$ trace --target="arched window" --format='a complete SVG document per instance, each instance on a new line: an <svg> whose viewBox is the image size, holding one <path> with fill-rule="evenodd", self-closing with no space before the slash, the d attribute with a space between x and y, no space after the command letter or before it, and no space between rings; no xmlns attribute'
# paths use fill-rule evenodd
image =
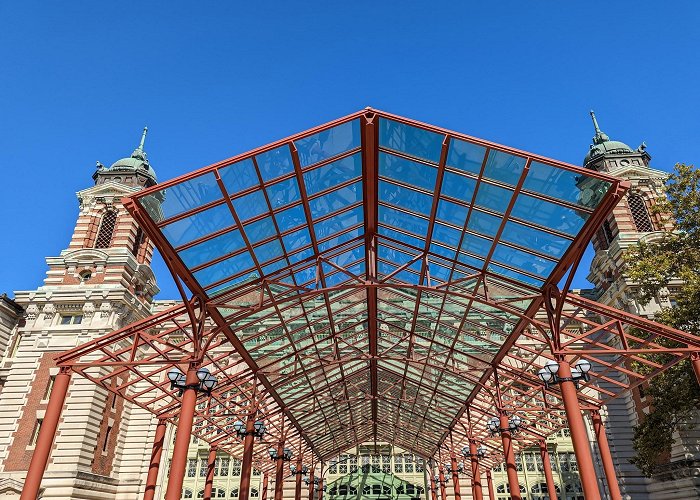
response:
<svg viewBox="0 0 700 500"><path fill-rule="evenodd" d="M239 493L238 489L233 489L230 494L230 498L233 499L238 498L239 494Z"/></svg>
<svg viewBox="0 0 700 500"><path fill-rule="evenodd" d="M94 248L109 248L111 243L116 224L117 218L116 210L110 210L105 212L102 218L97 238L95 242Z"/></svg>
<svg viewBox="0 0 700 500"><path fill-rule="evenodd" d="M197 495L197 498L204 498L204 491L203 489L199 491Z"/></svg>
<svg viewBox="0 0 700 500"><path fill-rule="evenodd" d="M257 498L259 497L259 493L257 489L254 488L250 490L250 497L253 498Z"/></svg>
<svg viewBox="0 0 700 500"><path fill-rule="evenodd" d="M224 489L218 488L213 492L212 498L225 498L226 496L226 492Z"/></svg>
<svg viewBox="0 0 700 500"><path fill-rule="evenodd" d="M641 196L637 194L633 194L628 197L628 205L637 231L642 232L650 232L654 230L651 221L647 207Z"/></svg>
<svg viewBox="0 0 700 500"><path fill-rule="evenodd" d="M497 500L511 500L510 492L510 488L508 484L499 484L496 490L497 496ZM519 486L521 497L523 499L527 498L526 492L526 488L521 484Z"/></svg>
<svg viewBox="0 0 700 500"><path fill-rule="evenodd" d="M188 489L185 489L183 492L183 498L185 499L189 499L193 498L193 491Z"/></svg>
<svg viewBox="0 0 700 500"><path fill-rule="evenodd" d="M532 492L531 500L549 500L548 488L546 482L542 482L537 484L536 484L531 487L531 494ZM558 498L560 492L560 488L555 484L555 489Z"/></svg>

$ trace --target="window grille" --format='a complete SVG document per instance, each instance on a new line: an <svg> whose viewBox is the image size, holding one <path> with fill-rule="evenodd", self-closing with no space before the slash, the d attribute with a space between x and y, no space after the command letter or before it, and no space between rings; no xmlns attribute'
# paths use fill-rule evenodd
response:
<svg viewBox="0 0 700 500"><path fill-rule="evenodd" d="M131 251L131 253L135 256L133 257L138 257L138 252L144 240L144 234L141 228L139 227L138 226Z"/></svg>
<svg viewBox="0 0 700 500"><path fill-rule="evenodd" d="M94 247L97 248L108 248L110 247L114 231L116 226L117 216L116 211L110 210L103 215L98 234Z"/></svg>
<svg viewBox="0 0 700 500"><path fill-rule="evenodd" d="M613 241L614 237L613 231L609 221L608 220L604 221L604 222L602 227L605 238L608 245Z"/></svg>
<svg viewBox="0 0 700 500"><path fill-rule="evenodd" d="M628 197L628 205L637 231L642 232L650 232L654 230L651 221L646 205L641 196L637 194L633 194Z"/></svg>

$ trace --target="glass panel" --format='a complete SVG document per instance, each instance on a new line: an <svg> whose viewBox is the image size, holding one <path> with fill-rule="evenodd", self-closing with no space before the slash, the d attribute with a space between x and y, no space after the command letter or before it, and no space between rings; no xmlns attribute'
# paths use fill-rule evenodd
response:
<svg viewBox="0 0 700 500"><path fill-rule="evenodd" d="M427 233L428 225L428 220L387 207L380 205L378 212L380 222L386 224L387 226L399 228L403 230L411 232L418 236L424 237ZM383 231L379 230L381 234Z"/></svg>
<svg viewBox="0 0 700 500"><path fill-rule="evenodd" d="M190 268L196 267L204 263L233 252L239 250L245 246L243 239L238 230L235 229L226 233L179 252L179 255L185 264Z"/></svg>
<svg viewBox="0 0 700 500"><path fill-rule="evenodd" d="M154 221L158 222L193 209L210 202L223 198L223 195L212 172L206 174L162 190L142 198L141 203Z"/></svg>
<svg viewBox="0 0 700 500"><path fill-rule="evenodd" d="M437 175L437 169L433 167L394 156L380 151L379 156L379 175L388 177L406 184L415 186L429 191L434 192Z"/></svg>
<svg viewBox="0 0 700 500"><path fill-rule="evenodd" d="M452 138L450 142L450 146L446 165L479 175L486 149L481 146L457 139Z"/></svg>
<svg viewBox="0 0 700 500"><path fill-rule="evenodd" d="M536 229L528 227L513 221L508 221L504 229L501 239L506 241L537 250L557 258L561 257L569 246L571 241L565 238L558 236Z"/></svg>
<svg viewBox="0 0 700 500"><path fill-rule="evenodd" d="M268 207L262 191L255 191L240 198L233 199L232 202L237 215L242 222L261 214L268 212Z"/></svg>
<svg viewBox="0 0 700 500"><path fill-rule="evenodd" d="M610 183L583 175L537 162L531 162L530 169L522 189L538 192L559 199L575 203L588 208L595 208L608 190Z"/></svg>
<svg viewBox="0 0 700 500"><path fill-rule="evenodd" d="M484 176L494 180L500 181L512 185L516 185L526 163L526 158L513 155L498 151L491 151L485 167Z"/></svg>
<svg viewBox="0 0 700 500"><path fill-rule="evenodd" d="M457 199L464 202L471 203L476 183L475 179L468 178L445 170L443 177L443 181L441 189L441 194L447 196Z"/></svg>
<svg viewBox="0 0 700 500"><path fill-rule="evenodd" d="M444 225L437 222L434 223L433 240L441 243L446 244L456 249L458 247L462 233L462 231Z"/></svg>
<svg viewBox="0 0 700 500"><path fill-rule="evenodd" d="M236 275L244 271L253 269L254 265L252 258L248 252L244 252L240 254L213 265L203 269L194 273L194 276L200 284L204 287L230 276Z"/></svg>
<svg viewBox="0 0 700 500"><path fill-rule="evenodd" d="M464 239L462 243L461 250L473 254L480 256L485 256L487 255L492 243L490 240L473 235L469 234L465 234ZM460 260L462 260L462 256L460 254Z"/></svg>
<svg viewBox="0 0 700 500"><path fill-rule="evenodd" d="M463 227L465 222L468 211L468 208L458 204L441 199L438 204L437 214L436 216L438 220L448 222L460 227Z"/></svg>
<svg viewBox="0 0 700 500"><path fill-rule="evenodd" d="M358 153L353 155L312 170L305 171L303 176L308 197L319 192L330 188L350 179L359 178L362 174L362 166L361 155Z"/></svg>
<svg viewBox="0 0 700 500"><path fill-rule="evenodd" d="M537 287L542 287L543 281L519 273L505 268L494 263L490 263L489 266L489 270L493 273L508 277Z"/></svg>
<svg viewBox="0 0 700 500"><path fill-rule="evenodd" d="M517 249L498 244L494 252L492 259L500 263L509 265L511 267L539 276L546 277L550 275L557 262L546 260L541 258Z"/></svg>
<svg viewBox="0 0 700 500"><path fill-rule="evenodd" d="M256 160L261 176L265 182L289 173L293 171L293 164L289 145L286 144L277 148L262 154L256 156Z"/></svg>
<svg viewBox="0 0 700 500"><path fill-rule="evenodd" d="M430 161L437 164L440 158L441 149L445 136L433 132L383 118L379 120L380 129L379 134L379 146L406 153L412 156Z"/></svg>
<svg viewBox="0 0 700 500"><path fill-rule="evenodd" d="M589 215L585 213L577 211L523 194L520 194L514 205L511 215L515 217L575 236L579 231L585 222Z"/></svg>
<svg viewBox="0 0 700 500"><path fill-rule="evenodd" d="M243 190L255 186L259 186L259 180L253 163L251 159L247 159L226 167L219 169L219 173L223 182L224 186L229 195L234 195Z"/></svg>
<svg viewBox="0 0 700 500"><path fill-rule="evenodd" d="M496 186L488 184L482 182L479 186L477 196L475 201L477 205L500 213L504 213L513 195L513 191Z"/></svg>
<svg viewBox="0 0 700 500"><path fill-rule="evenodd" d="M487 236L495 236L496 233L501 224L502 218L481 212L477 210L473 210L468 224L468 228Z"/></svg>
<svg viewBox="0 0 700 500"><path fill-rule="evenodd" d="M279 227L284 231L302 225L306 225L307 221L303 206L300 204L274 214Z"/></svg>
<svg viewBox="0 0 700 500"><path fill-rule="evenodd" d="M362 207L357 207L353 209L336 215L320 222L314 222L313 226L316 234L317 240L321 240L325 237L338 233L356 224L363 222L363 211Z"/></svg>
<svg viewBox="0 0 700 500"><path fill-rule="evenodd" d="M233 226L235 222L227 205L222 204L164 226L161 231L173 247L178 247L199 238L228 227Z"/></svg>
<svg viewBox="0 0 700 500"><path fill-rule="evenodd" d="M423 193L385 181L379 180L379 201L397 205L413 212L418 212L428 216L431 210L433 198Z"/></svg>
<svg viewBox="0 0 700 500"><path fill-rule="evenodd" d="M357 202L361 201L363 196L361 183L357 182L308 201L311 211L311 215L314 220L327 214L335 212Z"/></svg>
<svg viewBox="0 0 700 500"><path fill-rule="evenodd" d="M404 243L417 248L422 249L424 246L424 240L419 239L415 237L408 236L393 229L385 227L380 225L378 231L380 235L384 235L393 239ZM379 206L379 213L381 214L384 207Z"/></svg>
<svg viewBox="0 0 700 500"><path fill-rule="evenodd" d="M273 210L279 207L291 204L300 200L299 190L297 181L295 177L289 179L267 187L266 189L270 204Z"/></svg>
<svg viewBox="0 0 700 500"><path fill-rule="evenodd" d="M276 232L272 217L267 217L258 221L257 221L244 226L245 233L251 245L255 244L276 234Z"/></svg>
<svg viewBox="0 0 700 500"><path fill-rule="evenodd" d="M355 229L338 234L334 237L322 242L319 242L318 245L319 252L324 252L332 248L339 246L344 243L358 237L361 233L362 228L355 228Z"/></svg>
<svg viewBox="0 0 700 500"><path fill-rule="evenodd" d="M306 226L287 235L282 238L284 246L289 254L290 253L302 248L311 244L311 240L309 232Z"/></svg>
<svg viewBox="0 0 700 500"><path fill-rule="evenodd" d="M332 157L355 148L360 147L361 142L360 125L359 120L354 120L296 141L295 145L297 149L301 166L305 167L323 160L327 158Z"/></svg>

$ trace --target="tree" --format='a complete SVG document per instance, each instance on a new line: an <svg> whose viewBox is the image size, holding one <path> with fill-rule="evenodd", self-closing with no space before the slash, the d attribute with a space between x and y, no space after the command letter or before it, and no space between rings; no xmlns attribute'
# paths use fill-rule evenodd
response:
<svg viewBox="0 0 700 500"><path fill-rule="evenodd" d="M655 320L696 335L700 335L700 171L691 165L677 164L666 182L667 198L658 200L651 211L672 223L674 231L665 233L659 240L647 243L641 243L629 250L625 258L627 275L638 284L637 295L641 303L647 303L654 298L671 283L679 290L674 294L675 306L664 309L655 315ZM685 422L691 419L700 406L700 390L690 363L687 359L651 380L647 392L652 399L652 410L641 423L635 426L633 443L637 455L631 460L645 475L650 476L655 472L662 457L670 451L674 441L673 434ZM665 361L663 353L647 356L661 362Z"/></svg>

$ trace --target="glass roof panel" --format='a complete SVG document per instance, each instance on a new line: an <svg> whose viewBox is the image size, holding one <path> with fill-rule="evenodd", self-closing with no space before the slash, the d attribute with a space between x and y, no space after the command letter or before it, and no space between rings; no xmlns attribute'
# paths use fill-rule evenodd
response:
<svg viewBox="0 0 700 500"><path fill-rule="evenodd" d="M214 174L210 172L181 183L166 190L161 190L144 197L144 206L151 217L157 222L191 210L205 204L221 199L223 195L217 184ZM164 198L161 204L160 198Z"/></svg>
<svg viewBox="0 0 700 500"><path fill-rule="evenodd" d="M252 271L254 267L254 263L249 252L244 252L235 256L195 272L194 275L198 282L204 287L206 287L227 277L237 275L245 271Z"/></svg>
<svg viewBox="0 0 700 500"><path fill-rule="evenodd" d="M268 216L255 222L250 223L244 226L245 233L250 243L254 244L271 237L277 234L272 218Z"/></svg>
<svg viewBox="0 0 700 500"><path fill-rule="evenodd" d="M575 236L583 226L590 214L562 206L524 194L520 194L515 203L511 215L520 219L533 222L541 226L546 227Z"/></svg>
<svg viewBox="0 0 700 500"><path fill-rule="evenodd" d="M448 196L471 204L471 202L476 185L476 180L448 171L444 171L443 181L441 189L441 195Z"/></svg>
<svg viewBox="0 0 700 500"><path fill-rule="evenodd" d="M161 231L173 247L178 247L213 233L220 230L234 226L235 222L227 204L221 204L206 210L178 220L163 227Z"/></svg>
<svg viewBox="0 0 700 500"><path fill-rule="evenodd" d="M489 271L504 276L532 285L538 288L542 286L544 282L542 280L522 274L514 270L505 268L494 263L490 263L489 266Z"/></svg>
<svg viewBox="0 0 700 500"><path fill-rule="evenodd" d="M435 222L432 238L435 241L456 249L459 245L462 233L461 228L460 230Z"/></svg>
<svg viewBox="0 0 700 500"><path fill-rule="evenodd" d="M275 213L275 217L281 230L284 231L300 226L304 226L306 228L307 221L303 206L304 205L298 204L299 205L292 206L281 211Z"/></svg>
<svg viewBox="0 0 700 500"><path fill-rule="evenodd" d="M538 276L545 278L549 275L556 265L556 261L552 260L548 260L517 249L500 244L498 244L494 252L492 259L496 262L507 265Z"/></svg>
<svg viewBox="0 0 700 500"><path fill-rule="evenodd" d="M379 219L381 223L392 228L397 228L414 233L416 235L426 235L428 227L428 220L402 211L380 205L379 210ZM379 233L389 235L384 229L380 227Z"/></svg>
<svg viewBox="0 0 700 500"><path fill-rule="evenodd" d="M273 260L283 255L282 248L279 238L275 238L269 242L258 246L254 247L254 252L257 259L259 263L265 263L271 260Z"/></svg>
<svg viewBox="0 0 700 500"><path fill-rule="evenodd" d="M219 236L202 242L186 249L178 252L186 266L193 268L227 254L234 252L243 248L245 244L241 235L236 228Z"/></svg>
<svg viewBox="0 0 700 500"><path fill-rule="evenodd" d="M301 199L300 196L298 184L296 178L293 177L268 186L266 189L270 204L270 205L274 210L280 207L286 206L299 201Z"/></svg>
<svg viewBox="0 0 700 500"><path fill-rule="evenodd" d="M486 150L485 147L454 138L450 141L450 145L447 160L447 165L453 167L478 175L480 172Z"/></svg>
<svg viewBox="0 0 700 500"><path fill-rule="evenodd" d="M402 158L391 154L380 152L379 157L379 175L385 177L432 192L434 191L437 174L437 168L427 165Z"/></svg>
<svg viewBox="0 0 700 500"><path fill-rule="evenodd" d="M309 200L309 206L311 210L311 214L314 221L318 218L343 209L362 200L363 195L361 181L350 185L345 186L316 198Z"/></svg>
<svg viewBox="0 0 700 500"><path fill-rule="evenodd" d="M423 193L389 182L379 180L379 198L380 202L387 203L398 206L411 211L418 212L427 216L430 214L433 198Z"/></svg>
<svg viewBox="0 0 700 500"><path fill-rule="evenodd" d="M238 194L239 192L254 186L259 187L259 180L253 163L251 159L250 158L219 169L219 174L222 180L227 193L231 196Z"/></svg>
<svg viewBox="0 0 700 500"><path fill-rule="evenodd" d="M439 163L442 144L445 138L445 135L440 134L385 118L379 119L379 146L405 153L412 156L430 161L436 164Z"/></svg>
<svg viewBox="0 0 700 500"><path fill-rule="evenodd" d="M289 146L285 144L270 151L260 154L255 157L262 179L266 182L292 172L294 167L291 156L291 152Z"/></svg>
<svg viewBox="0 0 700 500"><path fill-rule="evenodd" d="M496 234L502 222L502 217L497 217L475 209L472 211L467 228L487 236L494 237Z"/></svg>
<svg viewBox="0 0 700 500"><path fill-rule="evenodd" d="M242 222L265 213L269 212L267 203L264 195L262 191L255 191L239 198L233 198L232 203L237 215Z"/></svg>
<svg viewBox="0 0 700 500"><path fill-rule="evenodd" d="M524 189L547 195L555 198L591 208L595 207L610 186L610 182L590 177L564 169L558 168L538 162L531 162L530 170L523 186Z"/></svg>
<svg viewBox="0 0 700 500"><path fill-rule="evenodd" d="M315 134L296 140L294 143L298 151L300 163L303 169L308 166L359 147L361 142L360 123L358 118Z"/></svg>
<svg viewBox="0 0 700 500"><path fill-rule="evenodd" d="M512 221L508 221L505 226L501 240L521 245L557 258L561 257L570 245L572 240L553 234Z"/></svg>
<svg viewBox="0 0 700 500"><path fill-rule="evenodd" d="M520 176L527 161L526 157L517 156L498 151L493 150L489 153L484 172L484 176L491 179L515 186Z"/></svg>
<svg viewBox="0 0 700 500"><path fill-rule="evenodd" d="M324 240L319 242L318 245L319 252L324 252L330 249L335 248L351 240L359 237L362 232L362 227L360 226L348 231L346 231L339 233L334 233L333 236Z"/></svg>
<svg viewBox="0 0 700 500"><path fill-rule="evenodd" d="M513 195L513 191L505 188L481 182L476 197L476 205L500 213L504 213Z"/></svg>
<svg viewBox="0 0 700 500"><path fill-rule="evenodd" d="M468 211L467 207L442 199L440 199L438 205L436 217L439 220L454 224L459 227L464 227Z"/></svg>
<svg viewBox="0 0 700 500"><path fill-rule="evenodd" d="M332 217L312 223L314 228L317 240L320 240L326 237L331 236L343 230L363 222L364 217L362 207L360 206L352 209L337 213Z"/></svg>
<svg viewBox="0 0 700 500"><path fill-rule="evenodd" d="M339 184L352 179L359 179L362 174L362 158L360 153L356 153L351 156L340 159L317 168L306 170L303 175L305 185L308 196L312 196L317 193L324 190L329 189Z"/></svg>

